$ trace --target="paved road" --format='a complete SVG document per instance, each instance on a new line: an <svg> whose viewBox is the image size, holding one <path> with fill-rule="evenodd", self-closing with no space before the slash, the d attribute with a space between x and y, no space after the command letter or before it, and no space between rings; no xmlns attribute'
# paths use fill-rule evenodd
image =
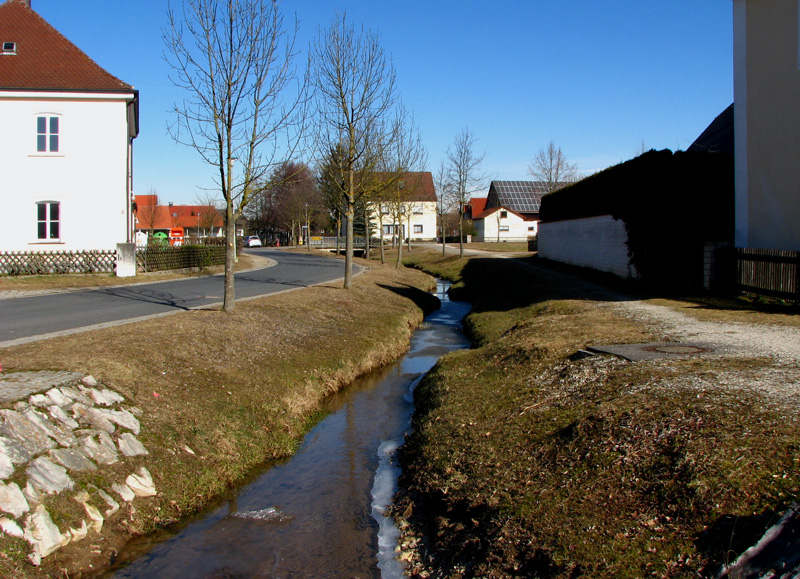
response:
<svg viewBox="0 0 800 579"><path fill-rule="evenodd" d="M224 276L205 276L174 281L113 287L3 300L0 301L0 348L84 330L221 303L223 299ZM344 261L265 248L248 251L276 260L278 265L236 274L236 299L255 297L308 286L341 278L344 274Z"/></svg>

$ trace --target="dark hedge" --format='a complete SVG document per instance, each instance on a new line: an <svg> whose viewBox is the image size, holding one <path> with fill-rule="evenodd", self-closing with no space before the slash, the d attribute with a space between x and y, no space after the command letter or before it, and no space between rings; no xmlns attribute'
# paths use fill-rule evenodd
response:
<svg viewBox="0 0 800 579"><path fill-rule="evenodd" d="M627 230L629 255L643 280L683 287L702 284L702 247L707 241L732 242L734 225L734 169L732 155L702 152L677 152L652 150L636 158L612 167L544 197L541 204L540 217L545 222L608 215L623 221Z"/></svg>

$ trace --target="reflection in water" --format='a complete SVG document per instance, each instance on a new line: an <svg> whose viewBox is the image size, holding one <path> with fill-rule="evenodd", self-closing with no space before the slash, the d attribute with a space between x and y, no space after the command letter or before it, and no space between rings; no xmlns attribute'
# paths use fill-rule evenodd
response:
<svg viewBox="0 0 800 579"><path fill-rule="evenodd" d="M267 471L222 506L163 542L154 545L149 552L112 576L119 578L186 578L305 577L357 578L400 577L403 569L393 556L397 533L392 522L381 515L396 489L397 472L393 454L402 443L413 410L411 393L414 386L444 352L469 346L460 331L460 321L469 309L467 304L448 301L441 285L442 308L429 316L413 336L410 351L402 360L365 378L329 400L331 413L307 435L301 448L292 459Z"/></svg>

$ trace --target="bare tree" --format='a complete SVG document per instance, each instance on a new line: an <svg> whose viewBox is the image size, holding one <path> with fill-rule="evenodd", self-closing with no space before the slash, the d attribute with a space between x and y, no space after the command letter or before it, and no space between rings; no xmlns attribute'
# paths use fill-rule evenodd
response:
<svg viewBox="0 0 800 579"><path fill-rule="evenodd" d="M537 180L543 182L547 193L550 193L568 184L578 180L578 170L576 164L569 163L561 148L556 146L552 140L551 140L546 148L540 149L534 158L529 168L529 173Z"/></svg>
<svg viewBox="0 0 800 579"><path fill-rule="evenodd" d="M391 62L380 45L377 35L363 29L357 30L348 22L344 13L336 16L327 31L320 30L318 37L311 47L312 82L316 90L317 118L319 125L316 132L320 142L320 150L325 152L338 151L339 162L331 165L339 174L331 176L330 183L341 184L346 226L344 289L350 289L352 282L353 244L353 228L356 204L364 194L363 188L359 187L359 175L373 172L380 156L379 151L391 136L385 133L387 127L385 120L391 113L396 101L395 73Z"/></svg>
<svg viewBox="0 0 800 579"><path fill-rule="evenodd" d="M437 172L435 177L436 205L437 220L439 225L442 247L442 256L446 255L446 216L453 210L456 197L454 188L448 174L448 168L446 163L442 161Z"/></svg>
<svg viewBox="0 0 800 579"><path fill-rule="evenodd" d="M486 175L479 170L486 153L477 155L474 150L476 138L466 127L455 139L453 144L446 152L446 177L453 191L459 218L459 256L464 257L464 237L463 224L465 210L472 193L482 188L486 179Z"/></svg>
<svg viewBox="0 0 800 579"><path fill-rule="evenodd" d="M215 178L225 204L226 250L224 310L230 312L235 305L234 270L236 255L236 222L257 191L260 183L272 167L281 160L291 158L300 141L304 121L305 85L299 81L293 64L296 27L287 35L277 1L245 0L183 0L180 13L168 8L169 25L163 32L167 59L174 72L173 83L187 93L186 100L173 106L177 121L169 130L176 141L194 148L215 171Z"/></svg>

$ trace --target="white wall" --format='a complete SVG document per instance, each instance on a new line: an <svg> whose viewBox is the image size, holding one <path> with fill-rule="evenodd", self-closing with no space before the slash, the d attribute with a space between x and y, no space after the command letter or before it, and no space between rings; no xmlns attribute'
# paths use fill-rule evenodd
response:
<svg viewBox="0 0 800 579"><path fill-rule="evenodd" d="M33 98L19 93L0 91L0 125L2 132L0 143L0 156L3 160L3 169L0 173L0 191L2 198L3 225L0 229L0 251L115 249L117 243L127 242L128 196L128 134L126 100L134 95L59 95L67 98ZM60 239L55 242L37 239L37 219L36 204L40 201L60 201ZM59 116L59 151L55 153L37 153L37 116Z"/></svg>
<svg viewBox="0 0 800 579"><path fill-rule="evenodd" d="M734 82L736 170L736 246L769 249L800 250L800 196L797 185L800 181L800 164L798 160L800 145L800 61L799 19L798 0L735 0L733 4L734 30Z"/></svg>
<svg viewBox="0 0 800 579"><path fill-rule="evenodd" d="M428 241L432 241L436 239L438 234L437 229L436 202L414 202L409 204L408 209L411 213L410 228L408 217L404 217L402 225L404 226L406 236L410 236L411 240ZM372 207L372 219L375 226L379 228L378 217L375 212L376 207ZM383 216L383 225L388 225L392 224L392 216L385 214ZM415 226L421 226L423 233L414 233ZM392 235L383 235L387 240L391 239Z"/></svg>
<svg viewBox="0 0 800 579"><path fill-rule="evenodd" d="M577 266L589 267L601 271L612 273L624 278L637 277L635 269L629 262L626 243L627 235L623 222L608 215L603 216L555 222L544 222L539 224L538 253L540 257Z"/></svg>
<svg viewBox="0 0 800 579"><path fill-rule="evenodd" d="M476 231L475 241L482 242L498 242L498 228L503 226L508 227L508 231L499 231L499 241L516 240L514 241L525 240L529 237L537 235L537 228L538 222L534 221L524 221L522 217L507 210L507 217L498 219L501 211L498 211L482 219L478 219L473 221ZM532 226L534 230L529 230Z"/></svg>

